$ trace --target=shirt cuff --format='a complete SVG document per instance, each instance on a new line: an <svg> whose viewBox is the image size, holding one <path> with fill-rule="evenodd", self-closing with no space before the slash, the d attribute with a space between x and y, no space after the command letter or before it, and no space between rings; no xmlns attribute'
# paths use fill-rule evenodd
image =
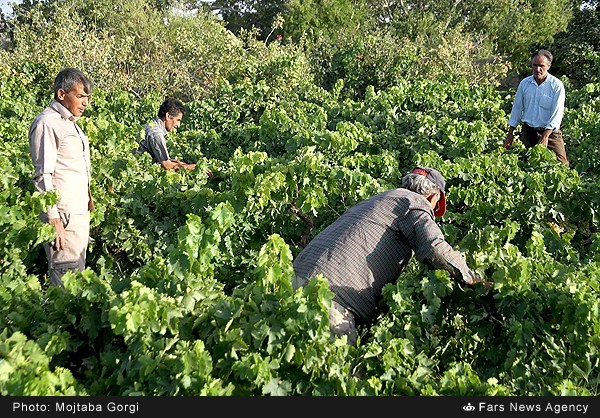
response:
<svg viewBox="0 0 600 418"><path fill-rule="evenodd" d="M56 205L54 206L48 207L47 215L48 219L58 218L60 217L57 206Z"/></svg>

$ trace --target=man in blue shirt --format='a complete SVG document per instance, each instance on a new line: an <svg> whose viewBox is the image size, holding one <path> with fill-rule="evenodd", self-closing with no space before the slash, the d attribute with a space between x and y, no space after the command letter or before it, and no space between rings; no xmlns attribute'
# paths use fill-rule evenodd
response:
<svg viewBox="0 0 600 418"><path fill-rule="evenodd" d="M567 158L563 136L560 128L564 112L565 90L563 83L556 77L548 73L552 63L553 57L549 51L541 49L532 55L532 75L523 79L518 86L515 96L509 121L509 130L504 145L505 149L511 145L514 137L514 129L522 122L521 140L526 147L530 148L538 144L546 147L555 153L559 161L568 166L569 162Z"/></svg>

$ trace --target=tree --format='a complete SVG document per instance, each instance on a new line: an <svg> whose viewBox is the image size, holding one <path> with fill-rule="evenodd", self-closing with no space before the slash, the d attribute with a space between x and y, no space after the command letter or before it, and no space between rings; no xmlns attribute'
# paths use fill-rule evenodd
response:
<svg viewBox="0 0 600 418"><path fill-rule="evenodd" d="M54 74L63 66L75 66L90 74L96 86L107 90L122 89L139 96L152 92L162 95L176 95L185 100L197 99L214 90L216 85L245 58L241 42L222 26L222 22L209 12L199 11L193 15L181 15L170 8L156 9L157 1L147 0L97 0L93 2L82 0L56 0L47 2L34 2L19 10L11 24L12 42L7 51L0 51L0 69L10 67L12 72L18 72L31 80L32 85L49 85Z"/></svg>
<svg viewBox="0 0 600 418"><path fill-rule="evenodd" d="M574 0L525 0L517 2L513 0L421 0L387 1L382 2L369 0L380 22L392 26L401 35L416 39L420 36L438 36L452 29L462 28L466 32L476 36L488 44L490 50L506 57L513 65L515 71L520 72L527 65L532 47L536 45L546 45L552 42L554 35L565 30L573 14Z"/></svg>
<svg viewBox="0 0 600 418"><path fill-rule="evenodd" d="M567 30L558 34L555 39L552 49L555 58L552 71L559 75L567 75L576 89L587 83L600 80L600 0L585 2L575 10L573 19L569 24Z"/></svg>
<svg viewBox="0 0 600 418"><path fill-rule="evenodd" d="M353 31L358 34L363 33L371 33L374 28L374 21L371 16L369 7L365 1L359 0L289 0L284 16L285 21L284 28L284 34L295 41L305 36L314 39L320 35L333 39L342 31Z"/></svg>
<svg viewBox="0 0 600 418"><path fill-rule="evenodd" d="M212 1L194 1L198 5L208 7L215 13L222 18L225 23L225 27L235 34L239 34L243 30L251 31L258 28L259 33L259 37L266 38L277 16L285 10L288 0L275 0L271 1L251 0L214 0Z"/></svg>

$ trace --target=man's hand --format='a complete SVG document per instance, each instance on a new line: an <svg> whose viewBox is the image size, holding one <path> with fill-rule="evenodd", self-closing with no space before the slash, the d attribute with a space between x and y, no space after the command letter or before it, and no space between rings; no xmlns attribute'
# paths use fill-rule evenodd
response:
<svg viewBox="0 0 600 418"><path fill-rule="evenodd" d="M479 277L480 276L474 275L473 279L470 285L474 287L475 283L482 283L486 289L489 289L493 287L493 282L484 280Z"/></svg>
<svg viewBox="0 0 600 418"><path fill-rule="evenodd" d="M176 170L185 166L186 165L182 162L174 159L169 159L171 160L166 160L161 162L161 166L165 169L170 170Z"/></svg>
<svg viewBox="0 0 600 418"><path fill-rule="evenodd" d="M54 226L56 234L54 243L52 243L54 250L59 251L63 249L65 244L65 232L63 224L61 218L52 218L48 220L48 223Z"/></svg>
<svg viewBox="0 0 600 418"><path fill-rule="evenodd" d="M513 141L514 135L511 131L507 136L505 140L503 145L505 149L508 149L511 145Z"/></svg>
<svg viewBox="0 0 600 418"><path fill-rule="evenodd" d="M196 168L196 164L192 163L183 163L183 167L188 170L194 170Z"/></svg>
<svg viewBox="0 0 600 418"><path fill-rule="evenodd" d="M179 167L179 164L171 160L165 160L160 163L163 168L167 170L170 170L175 169Z"/></svg>
<svg viewBox="0 0 600 418"><path fill-rule="evenodd" d="M511 126L509 126L508 133L503 145L505 149L508 149L512 143L514 138L514 135L515 127Z"/></svg>

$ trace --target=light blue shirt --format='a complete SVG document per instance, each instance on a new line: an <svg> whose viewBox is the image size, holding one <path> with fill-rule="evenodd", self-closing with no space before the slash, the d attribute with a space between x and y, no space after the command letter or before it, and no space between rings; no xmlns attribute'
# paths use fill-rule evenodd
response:
<svg viewBox="0 0 600 418"><path fill-rule="evenodd" d="M517 89L509 121L509 126L516 127L521 122L525 123L532 127L537 128L551 129L555 131L560 129L561 124L564 113L565 91L563 83L555 76L548 74L546 80L539 86L532 75L523 79L520 83Z"/></svg>

